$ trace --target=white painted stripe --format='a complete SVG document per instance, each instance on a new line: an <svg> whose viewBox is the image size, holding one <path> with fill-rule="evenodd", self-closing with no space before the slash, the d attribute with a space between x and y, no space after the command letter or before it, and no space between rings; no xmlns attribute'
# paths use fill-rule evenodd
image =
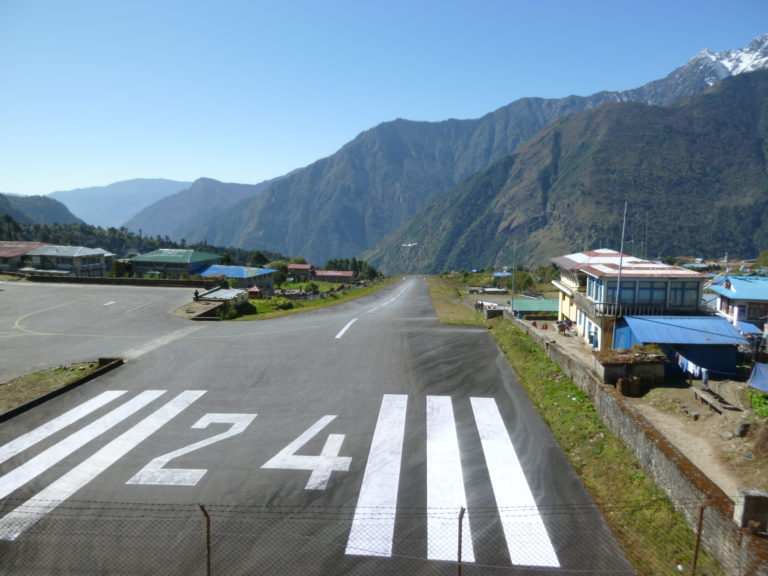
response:
<svg viewBox="0 0 768 576"><path fill-rule="evenodd" d="M91 413L125 393L125 391L107 391L72 409L33 430L22 435L0 447L0 463L4 462L12 457Z"/></svg>
<svg viewBox="0 0 768 576"><path fill-rule="evenodd" d="M459 536L458 521L460 509L467 506L462 473L461 460L451 398L444 396L427 396L427 487L428 559L457 561L458 540ZM475 562L468 515L465 514L462 521L462 561Z"/></svg>
<svg viewBox="0 0 768 576"><path fill-rule="evenodd" d="M70 497L161 427L203 395L206 391L185 391L115 439L53 483L25 502L0 520L0 540L14 540L44 516L52 511L65 500Z"/></svg>
<svg viewBox="0 0 768 576"><path fill-rule="evenodd" d="M368 556L391 556L405 426L407 395L384 395L382 401L376 426L347 545L346 554Z"/></svg>
<svg viewBox="0 0 768 576"><path fill-rule="evenodd" d="M337 339L341 339L344 334L357 320L357 318L354 318L346 324L342 330L334 337Z"/></svg>
<svg viewBox="0 0 768 576"><path fill-rule="evenodd" d="M90 441L102 434L165 393L165 390L152 390L144 392L52 446L11 471L0 478L0 498L4 498L23 485L48 469Z"/></svg>
<svg viewBox="0 0 768 576"><path fill-rule="evenodd" d="M122 357L127 360L133 360L146 353L150 352L174 341L182 338L202 328L202 325L183 328L157 338L129 350L122 354Z"/></svg>
<svg viewBox="0 0 768 576"><path fill-rule="evenodd" d="M559 567L559 562L543 522L498 408L493 398L470 398L495 496L512 565ZM514 519L509 513L514 512Z"/></svg>

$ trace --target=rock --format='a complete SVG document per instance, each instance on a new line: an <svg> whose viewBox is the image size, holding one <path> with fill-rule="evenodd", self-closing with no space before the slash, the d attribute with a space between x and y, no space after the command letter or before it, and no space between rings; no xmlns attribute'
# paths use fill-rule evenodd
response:
<svg viewBox="0 0 768 576"><path fill-rule="evenodd" d="M734 431L734 436L741 438L745 437L750 429L751 423L747 421L741 421L737 426Z"/></svg>

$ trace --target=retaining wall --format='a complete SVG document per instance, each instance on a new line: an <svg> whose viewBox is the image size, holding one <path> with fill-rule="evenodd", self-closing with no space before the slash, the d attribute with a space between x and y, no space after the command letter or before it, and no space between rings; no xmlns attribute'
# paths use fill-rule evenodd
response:
<svg viewBox="0 0 768 576"><path fill-rule="evenodd" d="M742 576L768 576L768 541L738 526L733 520L734 502L658 431L650 422L623 399L613 386L603 383L597 374L596 366L589 366L568 354L554 339L518 320L506 313L505 318L513 322L536 341L545 351L549 358L558 363L573 382L593 399L594 405L605 425L632 450L647 475L666 492L672 502L701 502L699 510L684 505L681 510L692 530L696 532L701 511L701 546L728 569L727 573Z"/></svg>

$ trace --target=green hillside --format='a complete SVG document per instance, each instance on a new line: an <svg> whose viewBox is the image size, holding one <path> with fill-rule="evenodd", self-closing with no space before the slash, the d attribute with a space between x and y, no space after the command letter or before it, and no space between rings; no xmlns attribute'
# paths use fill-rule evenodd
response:
<svg viewBox="0 0 768 576"><path fill-rule="evenodd" d="M623 206L628 201L625 251L644 257L690 254L708 256L753 257L768 246L768 183L766 131L768 124L768 70L729 78L703 94L666 107L631 104L607 104L589 112L560 120L533 137L515 153L474 177L458 185L362 257L386 273L410 271L434 272L446 269L464 269L520 263L539 264L556 255L598 247L620 247Z"/></svg>

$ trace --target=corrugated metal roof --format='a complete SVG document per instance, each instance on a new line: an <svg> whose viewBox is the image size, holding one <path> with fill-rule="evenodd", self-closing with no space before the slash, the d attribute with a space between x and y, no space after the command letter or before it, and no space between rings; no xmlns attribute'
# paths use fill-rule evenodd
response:
<svg viewBox="0 0 768 576"><path fill-rule="evenodd" d="M763 332L755 324L748 322L742 321L738 321L737 326L738 330L743 334L760 334Z"/></svg>
<svg viewBox="0 0 768 576"><path fill-rule="evenodd" d="M199 295L200 299L220 301L226 301L235 300L239 296L246 293L246 291L241 289L215 288Z"/></svg>
<svg viewBox="0 0 768 576"><path fill-rule="evenodd" d="M318 277L347 277L354 278L354 271L344 271L322 270L316 270L314 274Z"/></svg>
<svg viewBox="0 0 768 576"><path fill-rule="evenodd" d="M44 246L48 246L48 244L39 242L27 242L5 241L0 241L0 257L5 258L10 258L22 256L37 248Z"/></svg>
<svg viewBox="0 0 768 576"><path fill-rule="evenodd" d="M99 255L111 256L114 255L100 248L91 248L79 246L68 246L46 245L30 251L27 255L34 256L49 256L72 257L81 257Z"/></svg>
<svg viewBox="0 0 768 576"><path fill-rule="evenodd" d="M644 343L673 344L746 344L746 340L741 336L736 328L725 318L716 316L625 316L624 319L628 324L637 340Z"/></svg>
<svg viewBox="0 0 768 576"><path fill-rule="evenodd" d="M191 263L202 262L221 258L221 255L188 249L159 249L130 259L134 262L153 262L176 263Z"/></svg>
<svg viewBox="0 0 768 576"><path fill-rule="evenodd" d="M510 305L514 311L527 312L557 312L559 304L558 299L515 299L510 301Z"/></svg>
<svg viewBox="0 0 768 576"><path fill-rule="evenodd" d="M733 300L768 301L768 277L750 276L743 277L735 276L719 277L716 282L706 288Z"/></svg>
<svg viewBox="0 0 768 576"><path fill-rule="evenodd" d="M641 278L645 277L690 279L703 281L708 277L698 272L681 267L645 260L609 249L601 249L591 251L576 253L550 259L554 263L565 270L578 271L596 277L618 277L620 273L623 278Z"/></svg>
<svg viewBox="0 0 768 576"><path fill-rule="evenodd" d="M274 273L276 270L270 269L253 267L221 265L215 264L204 268L196 273L202 276L217 276L222 275L228 278L233 278L244 279Z"/></svg>

